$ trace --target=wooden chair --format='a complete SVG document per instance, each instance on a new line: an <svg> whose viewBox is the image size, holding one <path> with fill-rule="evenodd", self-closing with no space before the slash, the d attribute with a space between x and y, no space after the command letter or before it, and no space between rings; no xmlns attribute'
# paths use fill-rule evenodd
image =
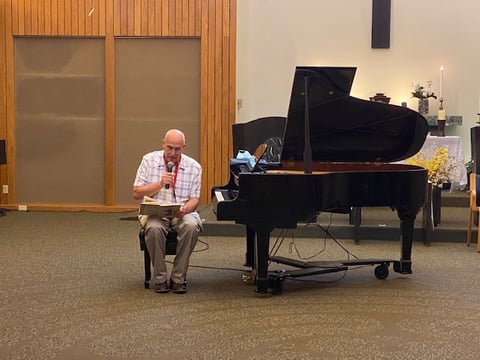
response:
<svg viewBox="0 0 480 360"><path fill-rule="evenodd" d="M470 173L469 182L470 197L469 214L468 224L467 237L467 246L469 246L471 242L472 232L472 228L474 213L479 214L480 212L480 208L477 204L477 173ZM480 222L479 220L477 231L477 247L479 253L480 251Z"/></svg>
<svg viewBox="0 0 480 360"><path fill-rule="evenodd" d="M144 285L145 289L149 288L151 277L151 260L150 255L146 246L145 239L145 231L143 227L142 227L139 232L140 250L144 252L144 266L145 276ZM177 233L172 230L168 232L166 239L166 248L165 255L176 255L177 237Z"/></svg>

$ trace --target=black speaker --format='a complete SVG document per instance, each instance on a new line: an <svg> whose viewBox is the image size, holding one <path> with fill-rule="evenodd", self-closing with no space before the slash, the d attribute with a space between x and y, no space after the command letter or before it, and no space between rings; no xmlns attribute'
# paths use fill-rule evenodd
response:
<svg viewBox="0 0 480 360"><path fill-rule="evenodd" d="M391 9L391 0L372 0L372 37L371 48L390 48L390 31Z"/></svg>
<svg viewBox="0 0 480 360"><path fill-rule="evenodd" d="M6 164L6 155L5 140L0 140L0 164Z"/></svg>
<svg viewBox="0 0 480 360"><path fill-rule="evenodd" d="M480 174L480 126L476 126L471 128L471 158L473 161L473 172L477 174Z"/></svg>

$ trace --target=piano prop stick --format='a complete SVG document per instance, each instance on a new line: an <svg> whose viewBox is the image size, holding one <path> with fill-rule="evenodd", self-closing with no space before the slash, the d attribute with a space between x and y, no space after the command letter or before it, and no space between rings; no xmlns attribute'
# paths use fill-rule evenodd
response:
<svg viewBox="0 0 480 360"><path fill-rule="evenodd" d="M219 221L227 220L246 225L246 265L253 273L257 294L281 293L284 279L346 270L353 266L364 265L375 265L375 275L380 279L385 279L389 274L389 267L392 263L394 271L403 274L412 274L411 255L416 215L426 202L427 170L419 166L393 163L411 157L421 149L428 131L428 125L424 117L411 109L394 105L355 98L349 95L356 69L352 67L297 67L294 76L287 118L284 126L280 164L276 163L276 169L259 172L240 172L224 186L214 187L211 192L214 213ZM350 214L352 208L363 207L389 207L396 210L400 223L400 256L398 260L388 259L358 259L351 261L336 260L327 262L313 261L309 262L270 255L270 234L275 229L296 229L297 223L316 219L316 214L323 212ZM269 271L269 265L271 261L292 266L298 269L279 272ZM306 164L308 160L308 143L311 151L312 165ZM359 234L356 228L360 224L355 224L353 234ZM216 195L220 192L229 194L225 197ZM258 119L252 123L259 125Z"/></svg>
<svg viewBox="0 0 480 360"><path fill-rule="evenodd" d="M310 139L310 129L309 110L310 112L309 105L309 76L305 74L304 78L304 82L305 86L304 91L305 102L304 129L305 135L304 137L305 141L303 157L304 163L304 174L312 174L312 153Z"/></svg>

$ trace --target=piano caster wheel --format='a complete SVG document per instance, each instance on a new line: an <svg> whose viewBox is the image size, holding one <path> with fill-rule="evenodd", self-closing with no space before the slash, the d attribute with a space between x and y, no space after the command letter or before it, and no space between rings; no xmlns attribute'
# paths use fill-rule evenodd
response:
<svg viewBox="0 0 480 360"><path fill-rule="evenodd" d="M270 276L267 280L263 280L260 284L257 282L256 296L259 297L269 297L273 295L278 295L282 293L283 287L284 278L272 276Z"/></svg>
<svg viewBox="0 0 480 360"><path fill-rule="evenodd" d="M378 279L383 280L387 278L389 274L389 270L388 268L389 264L388 263L384 263L384 264L379 265L375 268L374 273L377 278Z"/></svg>
<svg viewBox="0 0 480 360"><path fill-rule="evenodd" d="M283 284L284 278L272 278L274 279L270 279L271 290L272 294L281 294L283 289Z"/></svg>

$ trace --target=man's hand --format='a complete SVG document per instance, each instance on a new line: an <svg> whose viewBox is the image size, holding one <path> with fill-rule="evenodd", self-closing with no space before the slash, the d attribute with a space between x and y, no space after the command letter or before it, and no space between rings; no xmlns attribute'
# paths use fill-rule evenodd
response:
<svg viewBox="0 0 480 360"><path fill-rule="evenodd" d="M174 174L169 172L165 172L162 176L161 182L162 182L164 186L168 184L169 186L173 183L174 179Z"/></svg>
<svg viewBox="0 0 480 360"><path fill-rule="evenodd" d="M182 205L178 210L173 213L173 215L175 218L179 218L179 219L183 218L184 215L188 213L188 208L184 205Z"/></svg>

